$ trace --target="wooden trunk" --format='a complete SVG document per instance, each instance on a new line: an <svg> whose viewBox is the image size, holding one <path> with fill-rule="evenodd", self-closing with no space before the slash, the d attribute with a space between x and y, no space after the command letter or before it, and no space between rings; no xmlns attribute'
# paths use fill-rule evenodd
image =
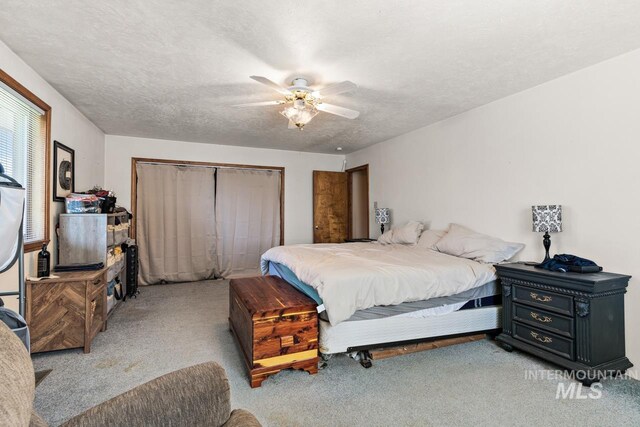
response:
<svg viewBox="0 0 640 427"><path fill-rule="evenodd" d="M313 374L317 373L318 355L318 320L315 302L276 276L266 276L231 280L230 285L229 317L230 327L238 342L250 374L251 387L259 387L266 378L284 369L301 369Z"/></svg>
<svg viewBox="0 0 640 427"><path fill-rule="evenodd" d="M53 279L44 279L40 281L26 281L26 320L30 330L32 353L82 347L85 353L89 353L92 340L98 332L106 328L106 269L96 271L56 273L59 278Z"/></svg>

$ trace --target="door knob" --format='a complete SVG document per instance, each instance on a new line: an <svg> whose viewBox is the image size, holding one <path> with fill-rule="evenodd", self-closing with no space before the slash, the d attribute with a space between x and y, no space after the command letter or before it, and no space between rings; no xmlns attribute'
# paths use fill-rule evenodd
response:
<svg viewBox="0 0 640 427"><path fill-rule="evenodd" d="M319 230L319 226L317 224L314 228L317 230L318 228Z"/></svg>

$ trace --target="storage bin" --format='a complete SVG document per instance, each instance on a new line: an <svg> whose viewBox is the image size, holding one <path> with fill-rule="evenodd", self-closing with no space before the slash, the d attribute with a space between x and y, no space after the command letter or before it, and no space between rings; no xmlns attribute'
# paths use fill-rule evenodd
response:
<svg viewBox="0 0 640 427"><path fill-rule="evenodd" d="M85 213L100 213L100 201L95 195L91 194L86 194L72 193L65 198L66 213L72 214Z"/></svg>
<svg viewBox="0 0 640 427"><path fill-rule="evenodd" d="M124 227L120 228L116 228L113 233L113 244L116 245L121 245L121 244L126 242L128 238L128 234L129 232L128 227Z"/></svg>
<svg viewBox="0 0 640 427"><path fill-rule="evenodd" d="M107 282L111 282L123 269L125 264L125 258L124 254L120 254L115 256L115 260L113 264L109 268L107 272Z"/></svg>

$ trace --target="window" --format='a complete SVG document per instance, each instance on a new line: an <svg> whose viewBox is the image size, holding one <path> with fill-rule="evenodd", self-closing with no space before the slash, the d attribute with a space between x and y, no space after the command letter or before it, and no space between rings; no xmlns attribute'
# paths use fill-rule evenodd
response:
<svg viewBox="0 0 640 427"><path fill-rule="evenodd" d="M0 161L5 169L5 173L15 179L26 188L25 214L23 230L26 251L36 250L45 242L49 242L49 194L48 190L49 160L50 107L0 69Z"/></svg>

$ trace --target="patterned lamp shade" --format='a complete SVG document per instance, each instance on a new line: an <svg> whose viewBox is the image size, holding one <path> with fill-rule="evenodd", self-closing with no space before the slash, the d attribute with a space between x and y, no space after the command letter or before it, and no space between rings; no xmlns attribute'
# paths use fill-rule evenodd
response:
<svg viewBox="0 0 640 427"><path fill-rule="evenodd" d="M377 224L388 224L390 221L390 209L388 208L376 208L375 211L375 220Z"/></svg>
<svg viewBox="0 0 640 427"><path fill-rule="evenodd" d="M538 206L532 206L533 232L548 232L550 233L562 231L562 205L540 205Z"/></svg>

